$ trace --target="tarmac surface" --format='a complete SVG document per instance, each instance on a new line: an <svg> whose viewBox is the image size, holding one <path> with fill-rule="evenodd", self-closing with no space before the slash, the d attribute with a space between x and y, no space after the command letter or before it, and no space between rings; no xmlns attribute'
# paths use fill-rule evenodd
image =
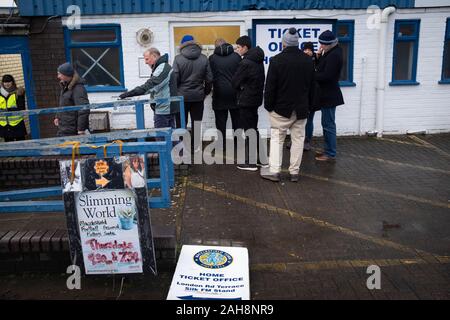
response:
<svg viewBox="0 0 450 320"><path fill-rule="evenodd" d="M336 163L316 163L313 151L305 152L301 169L301 177L299 183L291 183L285 171L282 183L275 183L261 179L259 173L241 172L232 165L194 165L187 177L180 177L172 198L174 206L170 209L152 211L152 224L176 226L178 246L185 244L238 245L249 249L251 298L256 300L275 299L291 300L306 299L450 299L450 134L423 136L397 136L378 139L362 137L338 137L338 157ZM166 299L173 273L164 272L155 277L138 277L121 281L121 276L101 278L82 278L82 290L69 291L66 287L67 276L62 269L60 274L24 274L0 275L0 298L7 299ZM65 228L65 219L63 214L0 215L0 231L43 227ZM367 267L376 264L381 270L381 289L369 290L366 284L368 278ZM286 169L289 158L286 149L284 160Z"/></svg>

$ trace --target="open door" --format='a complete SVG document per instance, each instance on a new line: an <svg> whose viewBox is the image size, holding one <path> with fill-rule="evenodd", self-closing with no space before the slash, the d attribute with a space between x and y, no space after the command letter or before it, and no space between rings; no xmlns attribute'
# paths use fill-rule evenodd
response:
<svg viewBox="0 0 450 320"><path fill-rule="evenodd" d="M17 85L25 88L26 92L26 101L27 109L36 109L36 105L34 91L34 83L32 79L31 61L28 42L28 38L23 36L0 36L0 77L6 74L11 74L16 79ZM37 139L40 137L38 120L37 116L30 116L29 119L25 119L29 136L33 139Z"/></svg>

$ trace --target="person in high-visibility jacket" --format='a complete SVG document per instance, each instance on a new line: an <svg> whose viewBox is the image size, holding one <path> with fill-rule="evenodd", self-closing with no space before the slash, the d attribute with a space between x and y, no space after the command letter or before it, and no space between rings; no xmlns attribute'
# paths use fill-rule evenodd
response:
<svg viewBox="0 0 450 320"><path fill-rule="evenodd" d="M4 75L2 78L2 82L0 88L0 136L7 142L25 140L27 133L24 118L23 116L3 116L2 113L7 112L13 112L23 110L25 110L25 90L21 87L17 87L15 80L12 75Z"/></svg>

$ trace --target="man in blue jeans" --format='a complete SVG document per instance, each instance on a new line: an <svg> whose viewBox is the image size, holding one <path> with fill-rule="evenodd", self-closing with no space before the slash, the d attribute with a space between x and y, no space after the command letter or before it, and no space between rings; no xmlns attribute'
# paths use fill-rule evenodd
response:
<svg viewBox="0 0 450 320"><path fill-rule="evenodd" d="M339 84L340 75L343 65L343 53L342 49L339 45L336 36L331 31L327 30L319 36L320 48L318 52L319 58L316 70L315 79L317 83L316 90L315 105L321 108L322 116L322 123L325 144L323 152L318 152L315 159L318 161L334 161L336 158L336 150L337 146L336 137L336 123L335 121L336 107L344 104L343 96Z"/></svg>

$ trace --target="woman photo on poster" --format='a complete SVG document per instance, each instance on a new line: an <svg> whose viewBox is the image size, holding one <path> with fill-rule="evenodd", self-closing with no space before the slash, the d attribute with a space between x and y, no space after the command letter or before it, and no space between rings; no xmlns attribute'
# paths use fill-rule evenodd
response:
<svg viewBox="0 0 450 320"><path fill-rule="evenodd" d="M134 156L129 158L130 159L125 168L124 175L125 184L129 189L136 188L142 188L146 186L146 181L144 167L144 159L140 156Z"/></svg>

